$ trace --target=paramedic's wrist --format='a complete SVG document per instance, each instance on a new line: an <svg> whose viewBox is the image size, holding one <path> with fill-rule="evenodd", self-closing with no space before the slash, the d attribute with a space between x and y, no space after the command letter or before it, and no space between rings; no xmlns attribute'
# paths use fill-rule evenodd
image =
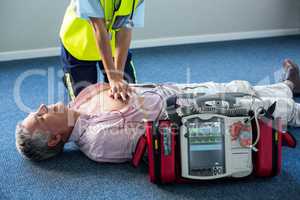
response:
<svg viewBox="0 0 300 200"><path fill-rule="evenodd" d="M108 73L107 72L107 77L109 81L109 83L114 82L118 82L122 81L123 77L123 73L118 70L117 71L114 65Z"/></svg>

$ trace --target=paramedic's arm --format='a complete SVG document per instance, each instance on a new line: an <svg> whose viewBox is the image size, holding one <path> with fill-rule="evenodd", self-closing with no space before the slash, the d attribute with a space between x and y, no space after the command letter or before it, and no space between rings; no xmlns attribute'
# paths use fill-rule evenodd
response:
<svg viewBox="0 0 300 200"><path fill-rule="evenodd" d="M132 17L132 21L128 19L126 23L123 26L116 34L116 42L115 63L115 68L120 72L124 73L124 70L128 54L128 50L129 50L132 37L132 30L133 28L142 27L144 26L144 0L139 0L139 4L137 8ZM128 91L129 92L131 92L130 87ZM126 74L125 74L126 77L128 75ZM123 76L124 74L122 74L122 78Z"/></svg>
<svg viewBox="0 0 300 200"><path fill-rule="evenodd" d="M115 65L116 71L121 73L121 77L124 77L124 71L125 65L127 58L132 36L132 30L131 28L123 27L116 33L116 42L115 61ZM125 76L128 76L126 73Z"/></svg>
<svg viewBox="0 0 300 200"><path fill-rule="evenodd" d="M106 74L108 78L113 97L116 99L120 97L124 100L126 100L127 92L128 87L126 82L123 81L123 75L122 77L123 72L117 71L116 71L112 55L112 52L110 44L110 37L108 32L107 31L104 19L94 18L90 18L90 20L94 30L95 37L97 40L97 44L102 60Z"/></svg>

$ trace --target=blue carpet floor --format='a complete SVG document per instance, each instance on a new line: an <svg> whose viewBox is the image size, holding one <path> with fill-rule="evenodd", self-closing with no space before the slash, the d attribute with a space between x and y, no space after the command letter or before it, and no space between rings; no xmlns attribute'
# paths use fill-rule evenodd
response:
<svg viewBox="0 0 300 200"><path fill-rule="evenodd" d="M58 57L48 58L7 62L0 63L0 127L1 132L0 141L0 199L111 199L200 199L204 200L211 199L239 200L244 199L248 200L256 199L260 200L275 199L300 199L300 146L293 150L284 148L283 155L284 156L282 175L271 179L256 179L252 178L236 181L230 181L204 182L200 184L191 184L159 186L149 183L147 175L147 166L143 165L138 169L133 169L128 163L122 164L106 164L96 163L87 159L84 155L80 153L74 145L68 144L63 155L51 160L39 163L32 163L21 158L15 149L14 132L16 123L27 115L15 104L14 89L17 78L26 71L35 69L35 72L53 74L55 81L59 82L60 65ZM249 40L156 48L134 50L134 56L139 82L176 82L180 83L209 81L224 82L236 79L248 80L253 84L265 84L277 82L280 73L282 60L287 57L291 58L300 64L300 36ZM63 100L61 94L55 94L54 98L48 101L48 89L46 76L40 75L34 75L25 79L21 87L21 93L20 97L26 105L33 109L41 103ZM299 141L300 139L300 129L292 129Z"/></svg>

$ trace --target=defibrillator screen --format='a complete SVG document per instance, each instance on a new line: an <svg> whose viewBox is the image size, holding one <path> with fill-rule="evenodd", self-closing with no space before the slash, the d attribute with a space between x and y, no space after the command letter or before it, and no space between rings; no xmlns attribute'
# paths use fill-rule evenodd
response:
<svg viewBox="0 0 300 200"><path fill-rule="evenodd" d="M199 118L189 119L186 125L188 132L188 143L189 153L188 157L189 161L189 175L194 176L211 176L220 175L226 173L225 168L224 131L224 119L222 118L214 117L208 120L200 120Z"/></svg>

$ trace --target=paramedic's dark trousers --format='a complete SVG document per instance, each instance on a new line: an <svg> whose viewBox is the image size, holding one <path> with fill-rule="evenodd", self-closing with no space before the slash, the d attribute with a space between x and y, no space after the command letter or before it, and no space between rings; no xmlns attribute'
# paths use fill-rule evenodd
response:
<svg viewBox="0 0 300 200"><path fill-rule="evenodd" d="M100 61L85 61L79 60L74 57L62 46L61 50L61 54L62 66L65 74L63 78L64 83L67 89L69 96L71 99L77 96L80 92L82 90L89 85L97 83L97 63L104 77L104 82L108 83L108 79L104 69L103 63ZM126 62L124 70L124 79L129 83L136 83L136 75L134 66L132 60L132 56L131 52L128 52L128 56Z"/></svg>

